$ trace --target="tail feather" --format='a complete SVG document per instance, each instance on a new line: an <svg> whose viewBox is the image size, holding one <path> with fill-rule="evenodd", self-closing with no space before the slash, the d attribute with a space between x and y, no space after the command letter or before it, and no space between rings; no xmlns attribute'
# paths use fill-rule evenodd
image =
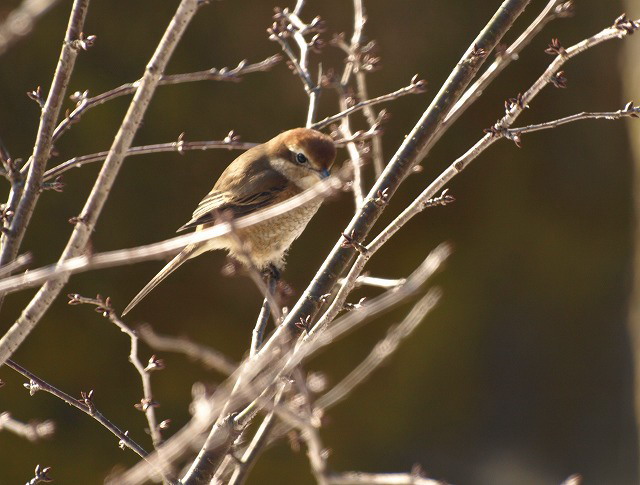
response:
<svg viewBox="0 0 640 485"><path fill-rule="evenodd" d="M123 316L129 312L134 307L156 287L160 283L168 276L180 266L189 259L199 254L198 248L195 244L187 247L171 260L167 265L163 267L161 271L154 276L136 296L132 300L127 306L122 313Z"/></svg>

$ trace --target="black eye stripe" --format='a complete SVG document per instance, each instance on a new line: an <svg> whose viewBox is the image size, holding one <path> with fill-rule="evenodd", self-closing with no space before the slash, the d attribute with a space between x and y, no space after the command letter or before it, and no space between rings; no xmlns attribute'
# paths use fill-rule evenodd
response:
<svg viewBox="0 0 640 485"><path fill-rule="evenodd" d="M308 162L308 160L306 156L302 153L297 153L295 157L296 162L300 164L304 164Z"/></svg>

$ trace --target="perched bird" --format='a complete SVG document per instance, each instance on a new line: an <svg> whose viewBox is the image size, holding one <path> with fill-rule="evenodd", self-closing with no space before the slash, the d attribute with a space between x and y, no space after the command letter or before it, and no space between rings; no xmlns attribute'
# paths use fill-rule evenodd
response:
<svg viewBox="0 0 640 485"><path fill-rule="evenodd" d="M296 128L282 133L265 143L249 149L233 161L224 171L212 189L196 208L190 221L178 229L178 231L194 228L198 231L215 225L217 214L228 211L232 217L240 217L276 204L294 196L328 176L336 155L336 149L330 137L312 129ZM284 267L284 257L290 245L302 232L321 204L321 199L316 199L283 214L255 225L237 231L236 238L229 235L187 246L173 259L138 293L124 310L123 315L127 313L164 279L186 261L207 251L218 249L227 249L230 255L245 265L251 263L261 271L271 271L277 274Z"/></svg>

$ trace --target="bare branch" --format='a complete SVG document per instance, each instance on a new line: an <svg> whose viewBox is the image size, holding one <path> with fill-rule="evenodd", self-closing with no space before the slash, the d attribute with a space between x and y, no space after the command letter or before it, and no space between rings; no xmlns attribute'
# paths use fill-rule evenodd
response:
<svg viewBox="0 0 640 485"><path fill-rule="evenodd" d="M183 354L192 359L201 362L207 367L215 370L225 375L233 373L237 367L237 364L220 352L216 350L180 337L170 337L157 334L150 325L142 325L137 330L141 339L148 345L155 350L175 352Z"/></svg>
<svg viewBox="0 0 640 485"><path fill-rule="evenodd" d="M366 100L361 101L345 109L339 113L328 117L311 125L311 128L317 129L321 129L341 119L367 107L386 102L391 101L408 94L419 94L425 92L426 82L415 77L413 77L409 85L408 85L390 93Z"/></svg>
<svg viewBox="0 0 640 485"><path fill-rule="evenodd" d="M331 475L329 478L329 485L445 485L442 482L426 478L413 474L392 473L386 474L377 474L361 472L345 472Z"/></svg>
<svg viewBox="0 0 640 485"><path fill-rule="evenodd" d="M378 343L367 357L341 381L329 391L316 400L316 405L320 408L329 407L342 400L358 386L362 383L390 357L399 347L402 341L411 335L411 334L424 319L427 314L433 309L435 301L425 296L417 303L403 321L389 329L386 337Z"/></svg>
<svg viewBox="0 0 640 485"><path fill-rule="evenodd" d="M487 53L492 50L527 5L530 0L506 0L492 19L469 47L429 107L403 143L369 193L362 208L354 216L344 232L348 234L355 232L362 240L382 213L385 206L375 203L376 194L384 192L390 198L415 165L427 154L441 129L440 125L466 88L483 63ZM343 248L341 239L336 244L311 283L288 316L278 332L266 343L263 349L269 351L286 331L294 327L294 323L318 312L321 305L320 298L331 290L354 256L355 250L351 248Z"/></svg>
<svg viewBox="0 0 640 485"><path fill-rule="evenodd" d="M118 438L120 446L129 448L142 458L147 457L147 452L128 435L128 432L123 432L114 424L98 411L93 401L93 390L88 393L84 393L80 400L76 399L51 385L15 362L9 359L4 364L29 379L29 383L24 385L32 396L38 391L44 391L53 395L70 405L78 409L96 420Z"/></svg>
<svg viewBox="0 0 640 485"><path fill-rule="evenodd" d="M22 241L39 196L46 164L51 155L53 131L60 112L65 93L78 55L78 50L72 43L80 37L88 8L89 0L74 0L65 37L60 55L49 92L42 108L34 149L28 163L28 172L25 180L17 180L13 183L6 207L14 213L10 221L4 220L4 231L0 239L0 267L8 264L17 257ZM0 294L0 305L4 299ZM5 361L0 357L0 362Z"/></svg>
<svg viewBox="0 0 640 485"><path fill-rule="evenodd" d="M96 311L106 317L124 333L130 338L130 347L129 360L135 368L141 379L143 391L143 398L140 406L136 405L137 408L144 412L149 426L149 430L154 448L158 447L162 441L162 438L155 414L155 402L153 398L151 386L150 371L163 368L162 362L153 356L146 367L141 363L138 353L138 335L126 325L117 315L111 304L111 300L108 296L105 300L99 295L95 298L87 298L77 294L69 294L69 305L88 304L96 307Z"/></svg>
<svg viewBox="0 0 640 485"><path fill-rule="evenodd" d="M231 233L231 226L227 223L222 223L206 229L176 237L163 241L133 248L79 256L75 256L57 263L29 271L22 274L0 279L0 294L14 292L62 277L68 278L72 274L83 272L93 269L125 265L149 260L160 259L173 254L187 245L223 236ZM316 199L326 197L340 189L343 184L342 180L349 171L343 171L323 180L301 193L282 202L235 220L234 224L239 230L278 216Z"/></svg>
<svg viewBox="0 0 640 485"><path fill-rule="evenodd" d="M11 46L31 32L36 21L53 7L60 0L23 0L20 6L9 13L5 20L0 26L0 56L8 51Z"/></svg>
<svg viewBox="0 0 640 485"><path fill-rule="evenodd" d="M162 75L157 85L173 85L183 83L201 81L215 81L240 82L244 75L256 72L266 72L282 61L282 55L275 55L253 64L248 64L247 60L241 61L233 70L226 67L220 69L214 68L202 71L180 74ZM80 121L81 117L90 109L121 96L131 95L139 88L140 80L131 83L127 83L93 97L88 97L88 92L75 92L71 99L77 102L76 108L68 114L65 118L56 128L53 135L54 142L74 124Z"/></svg>
<svg viewBox="0 0 640 485"><path fill-rule="evenodd" d="M146 69L139 86L115 138L109 154L100 172L66 247L58 262L62 263L83 253L123 161L161 76L180 38L199 7L202 3L198 0L182 0L176 12ZM0 340L0 363L4 363L20 345L39 321L64 286L69 276L64 274L45 283L24 310L20 317ZM35 204L35 198L40 188L45 163L51 148L51 132L54 120L49 120L46 141L43 146L46 150L45 156L34 156L25 191L35 190L31 203L27 204L23 212L27 218L22 221L26 224ZM16 246L11 249L7 249L5 254L15 257ZM86 7L86 0L76 0L80 6ZM29 178L38 183L37 187L29 183ZM16 217L13 218L12 227L16 226ZM0 259L0 264L8 262ZM26 191L23 202L27 196Z"/></svg>
<svg viewBox="0 0 640 485"><path fill-rule="evenodd" d="M246 150L258 145L257 143L247 142L241 142L238 137L234 135L233 138L228 137L223 140L201 141L185 142L182 134L177 141L173 142L133 147L128 149L126 155L128 157L136 155L140 155L167 152L175 152L181 154L186 151L197 150L203 151L211 149ZM48 170L43 177L45 181L51 180L72 168L79 167L89 163L104 161L110 152L104 151L98 153L75 157L64 162L59 165Z"/></svg>
<svg viewBox="0 0 640 485"><path fill-rule="evenodd" d="M631 101L622 109L611 112L582 112L562 118L538 124L535 124L517 128L511 128L499 133L501 135L512 140L523 134L549 129L555 128L568 123L583 120L601 119L608 120L617 120L628 117L635 118L640 117L640 106L634 106Z"/></svg>
<svg viewBox="0 0 640 485"><path fill-rule="evenodd" d="M550 0L545 7L524 32L519 36L517 40L502 52L498 53L497 58L486 70L467 90L454 106L449 114L446 118L443 123L447 125L454 123L471 104L479 97L480 97L486 88L512 61L518 60L519 54L546 25L550 21L557 18L565 18L573 15L573 1Z"/></svg>
<svg viewBox="0 0 640 485"><path fill-rule="evenodd" d="M31 421L27 423L23 423L15 419L8 412L0 413L0 431L5 430L11 432L32 442L50 438L55 433L55 423L49 420L43 421Z"/></svg>

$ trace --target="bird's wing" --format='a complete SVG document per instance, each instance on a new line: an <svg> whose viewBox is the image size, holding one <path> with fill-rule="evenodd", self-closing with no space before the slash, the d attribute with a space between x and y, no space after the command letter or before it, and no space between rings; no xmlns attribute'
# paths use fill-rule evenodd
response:
<svg viewBox="0 0 640 485"><path fill-rule="evenodd" d="M191 220L177 230L180 231L215 222L216 213L226 211L230 211L233 218L244 216L265 207L272 203L275 203L283 194L287 186L286 182L281 177L277 177L272 180L270 184L260 184L264 190L255 191L256 187L255 184L247 183L244 190L238 190L233 193L219 191L214 188L199 204L193 213ZM255 190L246 190L251 188Z"/></svg>

